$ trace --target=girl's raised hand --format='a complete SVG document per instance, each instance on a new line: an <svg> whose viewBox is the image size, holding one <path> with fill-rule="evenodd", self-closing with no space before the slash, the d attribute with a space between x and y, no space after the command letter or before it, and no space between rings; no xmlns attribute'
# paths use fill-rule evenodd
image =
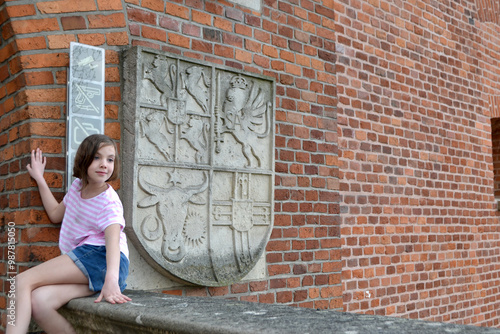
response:
<svg viewBox="0 0 500 334"><path fill-rule="evenodd" d="M43 157L42 152L38 147L37 149L32 151L31 154L31 163L26 166L27 169L29 173L37 182L41 179L43 179L43 176L46 164L46 157Z"/></svg>

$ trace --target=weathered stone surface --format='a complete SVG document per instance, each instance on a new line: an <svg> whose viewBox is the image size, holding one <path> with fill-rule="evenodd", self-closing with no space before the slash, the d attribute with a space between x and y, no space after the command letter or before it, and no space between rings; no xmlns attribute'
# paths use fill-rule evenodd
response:
<svg viewBox="0 0 500 334"><path fill-rule="evenodd" d="M79 334L91 333L96 334L107 333L114 334L159 333L252 334L259 333L280 334L334 333L345 334L421 334L438 333L477 334L500 333L498 329L413 320L399 318L364 315L323 310L318 310L277 305L251 303L212 298L192 297L178 297L139 291L125 291L133 299L130 303L115 305L103 302L95 305L93 297L74 299L60 311L73 325Z"/></svg>
<svg viewBox="0 0 500 334"><path fill-rule="evenodd" d="M228 285L241 279L253 268L264 250L273 225L274 105L274 81L266 77L245 74L168 54L138 47L127 52L125 63L125 99L123 135L124 176L122 182L124 204L128 235L143 257L161 272L186 282L210 286Z"/></svg>

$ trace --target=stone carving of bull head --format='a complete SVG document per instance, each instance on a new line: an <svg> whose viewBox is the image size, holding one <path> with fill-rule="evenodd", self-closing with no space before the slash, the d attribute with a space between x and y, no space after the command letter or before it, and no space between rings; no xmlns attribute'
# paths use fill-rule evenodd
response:
<svg viewBox="0 0 500 334"><path fill-rule="evenodd" d="M156 229L152 231L147 228L151 216L147 216L143 221L141 225L141 230L144 237L149 240L156 240L161 236L163 237L161 251L162 255L168 260L174 262L178 262L182 260L186 253L184 239L182 233L188 211L189 203L198 204L204 204L196 195L201 193L207 189L208 185L208 178L205 171L203 174L204 180L202 184L184 187L179 186L178 174L175 170L169 174L169 183L174 184L166 189L145 180L145 173L142 168L139 172L139 185L149 195L138 202L138 207L143 208L156 206L157 217L155 217L156 225Z"/></svg>

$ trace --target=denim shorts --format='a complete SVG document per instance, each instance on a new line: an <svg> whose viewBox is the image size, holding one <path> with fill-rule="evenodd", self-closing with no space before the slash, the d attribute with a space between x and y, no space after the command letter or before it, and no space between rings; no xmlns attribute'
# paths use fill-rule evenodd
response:
<svg viewBox="0 0 500 334"><path fill-rule="evenodd" d="M107 269L106 254L106 247L102 246L88 245L84 244L67 253L68 255L89 280L89 289L96 292L101 291L104 284ZM126 286L125 282L128 275L129 265L129 261L125 255L120 251L120 258L119 279L118 283L122 293Z"/></svg>

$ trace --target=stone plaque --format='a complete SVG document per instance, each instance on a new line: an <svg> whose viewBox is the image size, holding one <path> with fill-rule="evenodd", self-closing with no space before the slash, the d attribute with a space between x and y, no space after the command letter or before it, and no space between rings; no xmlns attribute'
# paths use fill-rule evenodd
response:
<svg viewBox="0 0 500 334"><path fill-rule="evenodd" d="M264 251L273 225L274 141L274 117L275 81L270 78L236 71L136 46L127 52L125 62L125 100L122 155L123 159L123 173L122 186L128 236L140 253L157 269L167 275L190 283L209 286L224 286L238 281L252 269Z"/></svg>
<svg viewBox="0 0 500 334"><path fill-rule="evenodd" d="M101 48L73 42L70 42L70 63L68 73L68 94L67 133L67 162L66 166L67 190L71 186L73 169L74 157L81 142L89 135L100 133L104 133L104 88L105 50Z"/></svg>

